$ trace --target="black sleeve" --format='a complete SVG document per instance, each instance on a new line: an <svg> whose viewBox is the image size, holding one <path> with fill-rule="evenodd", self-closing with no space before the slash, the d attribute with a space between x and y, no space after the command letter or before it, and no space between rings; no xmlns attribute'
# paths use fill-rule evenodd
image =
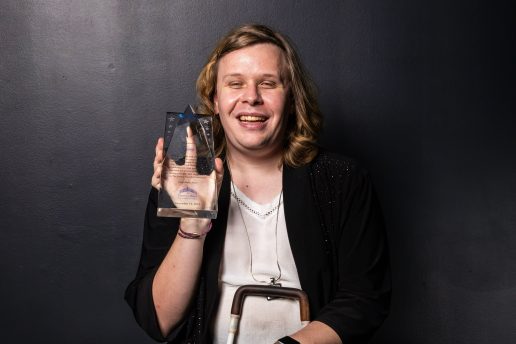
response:
<svg viewBox="0 0 516 344"><path fill-rule="evenodd" d="M157 217L157 198L158 192L153 187L150 193L146 211L144 227L144 233L140 260L135 279L128 286L125 293L125 299L132 309L137 322L152 338L160 342L167 341L171 341L185 335L185 323L180 324L175 328L171 332L167 337L163 336L159 327L152 295L152 285L155 273L169 250L176 235L179 224L179 218L173 218Z"/></svg>
<svg viewBox="0 0 516 344"><path fill-rule="evenodd" d="M355 165L347 176L337 186L342 192L338 194L336 201L339 213L337 219L335 236L337 269L338 279L335 295L331 302L322 308L316 320L323 322L333 328L338 334L344 344L366 343L388 315L391 287L388 249L382 213L368 173Z"/></svg>

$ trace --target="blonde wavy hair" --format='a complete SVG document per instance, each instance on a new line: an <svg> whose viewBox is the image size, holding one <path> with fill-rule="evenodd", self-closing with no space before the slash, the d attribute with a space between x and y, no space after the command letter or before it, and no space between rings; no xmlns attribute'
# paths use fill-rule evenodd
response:
<svg viewBox="0 0 516 344"><path fill-rule="evenodd" d="M216 91L218 64L222 57L233 51L258 44L267 43L273 44L282 50L285 62L282 75L290 90L289 99L286 109L290 109L290 113L286 113L287 119L283 155L283 162L292 167L298 167L311 162L318 153L317 139L322 126L322 117L318 105L315 86L305 70L293 46L285 36L264 25L251 24L238 27L231 31L219 41L199 75L196 86L199 99L198 113L214 115L214 98ZM225 152L226 146L225 134L218 116L214 116L215 155L220 156Z"/></svg>

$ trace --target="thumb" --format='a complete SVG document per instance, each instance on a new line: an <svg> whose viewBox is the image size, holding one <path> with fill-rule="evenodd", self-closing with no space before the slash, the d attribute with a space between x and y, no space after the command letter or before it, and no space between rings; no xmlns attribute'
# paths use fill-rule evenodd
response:
<svg viewBox="0 0 516 344"><path fill-rule="evenodd" d="M186 142L186 151L185 156L187 160L192 159L196 159L197 157L197 153L196 146L193 133L191 128L189 127L191 126L187 126L186 131L187 131Z"/></svg>

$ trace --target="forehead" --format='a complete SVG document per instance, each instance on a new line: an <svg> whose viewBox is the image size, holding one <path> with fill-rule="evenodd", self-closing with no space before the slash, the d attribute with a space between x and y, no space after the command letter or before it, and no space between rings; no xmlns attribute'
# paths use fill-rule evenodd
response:
<svg viewBox="0 0 516 344"><path fill-rule="evenodd" d="M262 43L242 48L231 52L222 57L219 61L218 66L218 76L223 77L229 74L272 74L280 76L284 74L285 64L285 58L284 53L278 46L268 43Z"/></svg>

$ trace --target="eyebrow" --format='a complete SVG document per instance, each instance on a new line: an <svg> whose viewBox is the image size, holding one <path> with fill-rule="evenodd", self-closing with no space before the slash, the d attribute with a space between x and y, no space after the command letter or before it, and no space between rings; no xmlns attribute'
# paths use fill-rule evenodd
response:
<svg viewBox="0 0 516 344"><path fill-rule="evenodd" d="M223 78L230 77L239 77L243 75L242 73L230 73L232 74L227 74L223 76ZM264 73L266 74L262 74L261 77L276 77L281 78L281 75L279 75L268 73Z"/></svg>

